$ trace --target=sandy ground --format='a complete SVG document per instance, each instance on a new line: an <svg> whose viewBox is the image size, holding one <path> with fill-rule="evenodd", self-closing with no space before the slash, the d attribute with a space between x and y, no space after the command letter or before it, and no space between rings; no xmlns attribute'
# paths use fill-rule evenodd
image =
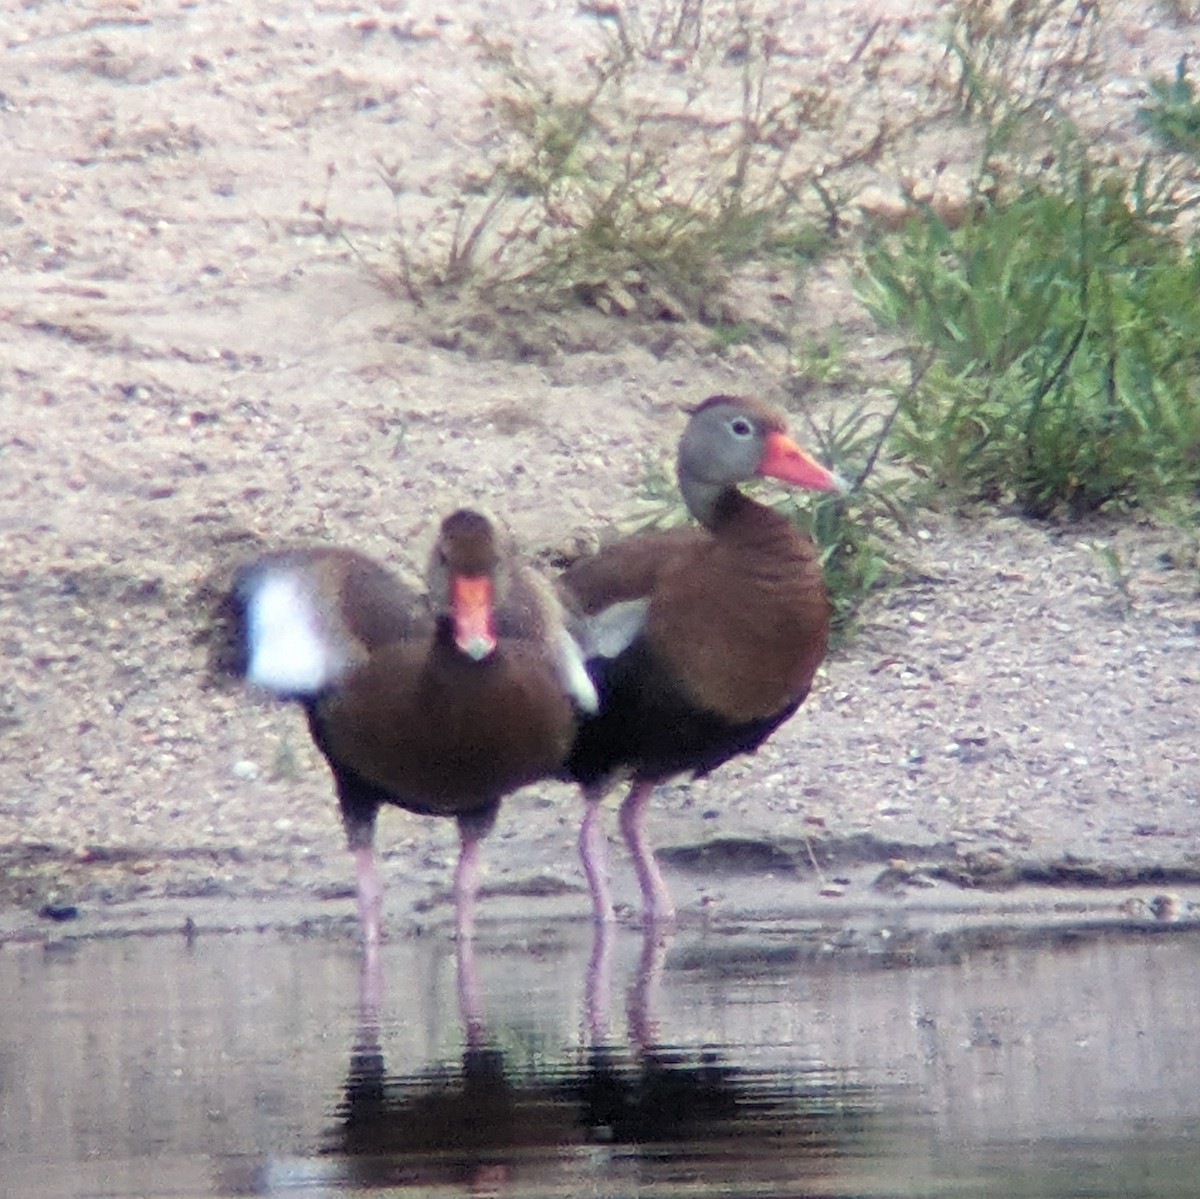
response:
<svg viewBox="0 0 1200 1199"><path fill-rule="evenodd" d="M589 543L629 512L651 454L668 453L682 423L680 405L735 389L784 401L777 350L743 347L719 357L685 329L672 337L590 311L562 312L541 342L434 297L420 309L381 286L378 270L401 221L419 247L441 235L460 172L493 144L496 123L469 34L479 22L549 62L570 62L602 28L573 4L387 4L45 2L3 17L0 327L0 754L0 937L37 935L47 902L81 909L73 928L144 928L237 910L236 920L347 922L351 877L327 774L295 711L206 685L202 581L257 546L318 541L352 545L407 569L422 561L438 517L463 502L501 512L532 553ZM1127 522L1051 528L1002 515L972 520L928 516L904 548L919 581L887 594L827 668L806 708L761 751L697 785L664 787L650 824L690 911L882 900L871 884L893 858L887 902L956 903L960 884L1108 884L1102 904L1128 913L1164 889L1185 897L1198 868L1200 605L1196 577L1169 530ZM580 803L569 788L548 784L512 798L486 848L491 889L587 911L573 844ZM824 61L836 72L869 31L900 98L938 61L937 5L840 4L797 8L781 27L804 70ZM1077 115L1121 155L1131 151L1144 78L1170 72L1189 30L1166 25L1157 7L1106 5L1102 84L1078 80ZM455 850L453 825L389 811L379 827L392 921L447 917L444 895ZM792 320L833 321L869 377L887 354L832 264L782 303ZM919 137L910 162L884 161L861 184L878 195L930 168ZM1116 588L1095 546L1118 550L1125 586Z"/></svg>

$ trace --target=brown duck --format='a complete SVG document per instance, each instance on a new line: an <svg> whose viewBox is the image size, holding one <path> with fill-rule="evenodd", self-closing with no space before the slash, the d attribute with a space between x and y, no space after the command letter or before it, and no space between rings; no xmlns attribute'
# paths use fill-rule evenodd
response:
<svg viewBox="0 0 1200 1199"><path fill-rule="evenodd" d="M788 437L782 414L755 399L714 395L694 409L678 445L677 476L686 506L701 527L634 535L573 564L562 574L563 589L587 620L587 666L599 693L600 710L582 723L566 764L566 774L583 786L588 805L580 833L580 850L597 920L614 918L598 815L600 798L615 778L628 777L632 784L620 812L620 827L637 871L646 923L673 919L674 907L642 828L644 811L655 784L684 771L703 776L736 754L752 752L804 702L826 650L830 611L816 546L784 516L742 494L737 483L764 476L814 490L838 490L841 482Z"/></svg>
<svg viewBox="0 0 1200 1199"><path fill-rule="evenodd" d="M383 804L394 804L416 813L457 818L461 845L454 885L457 933L464 939L472 935L480 842L493 825L502 797L523 785L559 773L575 729L577 709L595 708L595 697L578 648L565 629L557 599L540 577L502 551L489 520L474 511L460 510L445 518L428 564L426 601L373 559L344 547L286 550L261 557L240 570L229 596L235 667L248 681L305 707L312 737L332 769L348 841L356 862L358 908L364 941L370 952L379 942L382 892L372 852L377 813Z"/></svg>

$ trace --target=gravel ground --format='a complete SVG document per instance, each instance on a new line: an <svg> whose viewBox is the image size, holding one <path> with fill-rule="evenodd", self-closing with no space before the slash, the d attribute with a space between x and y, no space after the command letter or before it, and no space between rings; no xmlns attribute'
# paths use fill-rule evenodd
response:
<svg viewBox="0 0 1200 1199"><path fill-rule="evenodd" d="M650 454L671 450L685 404L730 389L782 399L778 351L741 347L719 357L682 329L670 338L591 312L564 312L534 338L460 303L397 301L368 266L393 235L406 196L430 219L416 243L434 241L460 174L496 136L469 33L477 22L568 65L601 26L573 4L354 4L66 3L28 5L3 27L7 70L0 106L6 163L0 198L0 524L5 552L0 574L0 937L37 935L43 904L79 905L110 929L147 927L203 899L286 922L350 919L350 875L327 773L294 711L206 681L204 583L258 546L317 541L349 544L409 570L422 560L441 514L464 502L499 511L533 553L590 543L629 511ZM887 594L850 645L831 657L812 699L762 751L693 786L664 787L650 826L692 904L721 900L723 880L784 876L801 900L860 898L881 870L903 897L982 883L1109 883L1114 907L1149 888L1190 886L1200 862L1199 592L1172 532L1146 524L1033 525L1004 515L970 520L930 516L905 549L921 581ZM938 5L840 4L794 12L778 25L805 71L821 63L836 81L865 39L900 109L938 61ZM1146 75L1170 72L1188 30L1166 25L1153 5L1109 5L1099 44L1104 78L1063 90L1080 121L1122 156L1136 151L1136 109ZM573 843L580 803L568 788L546 784L511 799L486 849L491 887L587 910ZM380 827L392 919L444 918L454 825L389 811ZM833 265L814 274L805 293L772 298L790 320L836 327L867 376L883 371L886 353ZM881 163L861 179L865 207L889 203L889 179L949 181L971 149L945 130L935 169L927 136L903 143L910 160ZM1097 545L1118 551L1124 585L1112 581Z"/></svg>

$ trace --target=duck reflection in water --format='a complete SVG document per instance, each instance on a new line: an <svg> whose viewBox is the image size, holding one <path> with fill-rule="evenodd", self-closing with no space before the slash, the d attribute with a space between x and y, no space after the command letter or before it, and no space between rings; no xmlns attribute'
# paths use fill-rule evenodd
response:
<svg viewBox="0 0 1200 1199"><path fill-rule="evenodd" d="M573 1149L586 1154L607 1145L621 1162L618 1173L653 1168L691 1148L694 1156L719 1157L722 1170L749 1179L782 1154L805 1158L823 1175L848 1143L859 1142L876 1104L868 1090L830 1072L791 1065L773 1068L737 1062L737 1047L659 1043L654 1008L667 960L668 938L649 929L643 936L640 958L626 992L624 1041L610 1036L610 1003L613 945L621 933L610 925L598 925L584 984L584 1043L555 1053L508 1051L488 1033L471 940L456 945L459 1004L464 1043L461 1060L408 1073L388 1072L380 1036L380 985L365 972L361 1025L336 1121L322 1152L344 1159L345 1178L355 1186L456 1185L485 1193L510 1184L517 1173L538 1175L569 1162Z"/></svg>

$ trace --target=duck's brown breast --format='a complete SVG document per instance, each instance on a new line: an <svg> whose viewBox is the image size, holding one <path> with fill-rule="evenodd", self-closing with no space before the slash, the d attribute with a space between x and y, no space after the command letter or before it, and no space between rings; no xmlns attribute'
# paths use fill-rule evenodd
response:
<svg viewBox="0 0 1200 1199"><path fill-rule="evenodd" d="M770 516L732 534L724 529L668 563L660 573L647 618L646 638L681 688L698 707L739 723L772 716L806 694L827 649L830 608L813 544L781 518Z"/></svg>
<svg viewBox="0 0 1200 1199"><path fill-rule="evenodd" d="M420 810L450 814L475 809L524 784L556 772L565 757L574 731L574 715L551 664L538 654L502 646L488 660L474 663L435 644L391 646L379 652L341 687L318 703L315 711L327 753L394 795L398 803Z"/></svg>

